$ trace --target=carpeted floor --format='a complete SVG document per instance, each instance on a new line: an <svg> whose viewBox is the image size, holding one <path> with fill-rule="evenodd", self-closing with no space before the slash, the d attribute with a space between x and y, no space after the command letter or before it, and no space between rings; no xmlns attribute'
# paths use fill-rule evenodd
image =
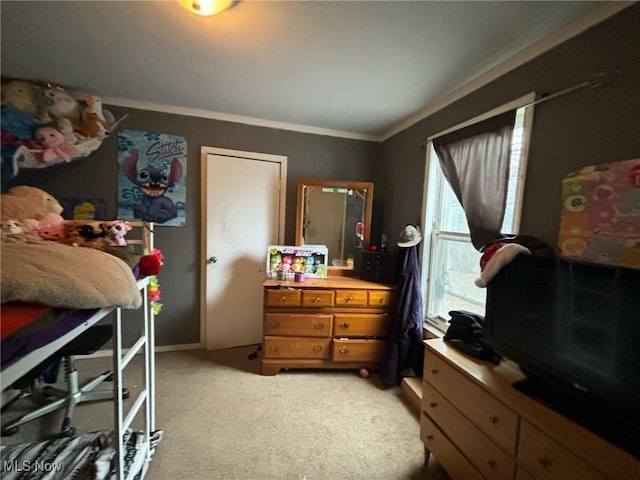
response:
<svg viewBox="0 0 640 480"><path fill-rule="evenodd" d="M149 480L174 480L182 478L196 480L238 480L297 479L301 480L366 479L394 480L427 478L437 480L448 478L432 457L428 466L424 466L424 451L419 436L418 416L403 399L400 388L384 389L375 374L365 380L352 371L326 370L290 370L268 377L259 375L259 359L249 360L248 355L256 350L254 346L215 351L183 351L156 354L156 377L157 427L164 430L164 437L156 452L147 475ZM74 416L73 424L80 433L111 427L114 408L108 403L81 404ZM47 437L59 429L60 413L56 413L23 426L15 436L2 438L3 444ZM110 368L110 357L78 361L78 368L84 377ZM142 382L140 359L135 358L124 385L134 392ZM22 399L3 414L2 423L33 405L32 399Z"/></svg>

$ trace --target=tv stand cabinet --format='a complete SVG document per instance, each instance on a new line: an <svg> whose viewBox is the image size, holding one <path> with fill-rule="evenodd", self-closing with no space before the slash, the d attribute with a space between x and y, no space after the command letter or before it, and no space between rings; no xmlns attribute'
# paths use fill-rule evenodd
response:
<svg viewBox="0 0 640 480"><path fill-rule="evenodd" d="M432 453L453 480L480 480L484 479L537 480L565 479L595 480L640 478L640 460L563 416L515 389L513 383L525 377L513 362L504 361L498 366L469 357L440 339L425 340L425 349L420 435L425 447L425 462Z"/></svg>

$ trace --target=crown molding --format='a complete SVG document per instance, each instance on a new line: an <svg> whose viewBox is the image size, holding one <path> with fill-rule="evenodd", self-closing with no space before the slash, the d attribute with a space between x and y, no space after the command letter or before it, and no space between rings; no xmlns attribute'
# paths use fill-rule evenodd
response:
<svg viewBox="0 0 640 480"><path fill-rule="evenodd" d="M131 100L114 97L107 97L101 96L102 104L152 111L210 119L255 126L279 129L298 132L357 140L380 142L379 138L375 136L309 126L236 115L206 110L181 107L170 105Z"/></svg>
<svg viewBox="0 0 640 480"><path fill-rule="evenodd" d="M599 7L595 8L571 24L526 48L494 66L490 67L462 85L451 90L422 110L406 119L381 135L370 135L270 120L191 108L111 97L101 97L103 104L137 109L204 118L261 127L272 128L303 133L380 143L395 135L471 93L475 91L560 44L596 25L631 5L637 1L609 1Z"/></svg>
<svg viewBox="0 0 640 480"><path fill-rule="evenodd" d="M542 54L605 20L636 2L632 1L611 1L592 10L571 24L526 48L504 61L479 74L469 81L445 94L426 108L408 118L378 138L380 142L384 141L460 99Z"/></svg>

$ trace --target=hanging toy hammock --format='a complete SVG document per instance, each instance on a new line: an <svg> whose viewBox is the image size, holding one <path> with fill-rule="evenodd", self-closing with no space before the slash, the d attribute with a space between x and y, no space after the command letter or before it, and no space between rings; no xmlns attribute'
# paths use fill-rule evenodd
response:
<svg viewBox="0 0 640 480"><path fill-rule="evenodd" d="M112 132L125 117L116 121L112 113L103 108L99 98L91 95L75 95L59 86L46 83L23 80L11 80L1 85L1 144L2 178L14 178L22 168L44 168L83 159L99 148L106 137Z"/></svg>

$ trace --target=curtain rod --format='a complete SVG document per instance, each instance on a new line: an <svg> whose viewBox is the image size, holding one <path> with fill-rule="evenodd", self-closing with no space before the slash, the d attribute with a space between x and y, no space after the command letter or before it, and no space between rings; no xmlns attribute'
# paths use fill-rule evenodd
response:
<svg viewBox="0 0 640 480"><path fill-rule="evenodd" d="M585 88L595 89L603 85L608 75L604 73L597 73L592 75L585 81L581 83L549 95L544 96L519 108L524 108L545 102Z"/></svg>
<svg viewBox="0 0 640 480"><path fill-rule="evenodd" d="M608 77L609 76L605 73L600 72L592 75L585 81L552 94L547 95L521 106L516 108L525 108L545 102L585 88L595 89L603 85ZM440 135L437 134L420 143L420 147L424 148L428 142Z"/></svg>

